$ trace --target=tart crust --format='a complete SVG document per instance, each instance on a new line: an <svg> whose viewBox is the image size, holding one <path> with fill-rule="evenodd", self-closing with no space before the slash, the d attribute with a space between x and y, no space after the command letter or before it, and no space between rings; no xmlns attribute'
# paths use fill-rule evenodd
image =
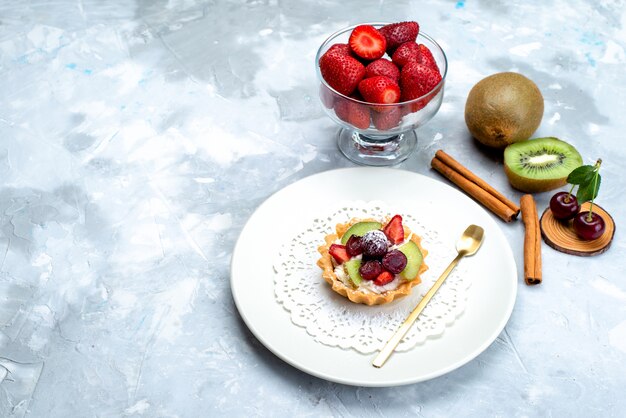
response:
<svg viewBox="0 0 626 418"><path fill-rule="evenodd" d="M338 238L342 237L349 228L356 223L372 221L379 222L379 220L369 218L365 219L354 218L347 223L339 224L336 225L336 233L329 234L325 238L325 244L317 248L322 257L317 261L317 265L322 269L322 276L327 283L331 285L332 290L347 298L352 302L369 305L377 305L389 303L398 298L410 294L413 287L421 283L421 275L429 269L424 260L429 252L421 246L421 238L415 234L411 235L411 240L418 246L423 256L423 261L415 278L409 281L403 280L396 289L384 292L379 294L371 292L364 292L346 285L335 275L332 257L329 252L329 248ZM408 227L404 226L405 239L412 233ZM385 224L390 220L388 219L383 224Z"/></svg>

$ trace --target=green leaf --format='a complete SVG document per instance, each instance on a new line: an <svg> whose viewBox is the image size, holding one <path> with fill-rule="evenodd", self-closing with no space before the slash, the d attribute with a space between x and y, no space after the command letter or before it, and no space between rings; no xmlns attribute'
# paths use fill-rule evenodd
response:
<svg viewBox="0 0 626 418"><path fill-rule="evenodd" d="M596 167L589 165L584 165L575 169L569 174L566 181L570 184L585 185L592 182L594 175L596 171Z"/></svg>
<svg viewBox="0 0 626 418"><path fill-rule="evenodd" d="M601 182L601 176L598 172L596 179L587 184L581 184L578 189L576 195L579 204L585 203L584 202L593 200L598 194Z"/></svg>

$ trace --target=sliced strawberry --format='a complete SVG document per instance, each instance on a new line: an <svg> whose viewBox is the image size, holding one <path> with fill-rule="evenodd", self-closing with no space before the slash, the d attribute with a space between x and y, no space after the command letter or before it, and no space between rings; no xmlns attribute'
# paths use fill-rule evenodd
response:
<svg viewBox="0 0 626 418"><path fill-rule="evenodd" d="M322 55L319 62L321 75L329 85L338 92L345 95L349 95L354 92L359 82L363 79L365 72L365 67L357 60L350 56L340 54L335 51L334 53Z"/></svg>
<svg viewBox="0 0 626 418"><path fill-rule="evenodd" d="M376 76L364 79L359 83L358 90L366 101L372 103L396 103L399 101L401 94L399 85L393 80L384 76Z"/></svg>
<svg viewBox="0 0 626 418"><path fill-rule="evenodd" d="M402 94L401 100L404 101L412 100L425 95L433 90L438 85L442 78L438 71L436 71L431 68L421 64L416 61L411 61L401 69L401 74L400 83Z"/></svg>
<svg viewBox="0 0 626 418"><path fill-rule="evenodd" d="M399 82L400 75L400 71L396 65L392 62L386 59L382 58L376 60L372 62L366 66L366 70L364 78L368 78L376 76L384 76L389 78L395 81L395 82Z"/></svg>
<svg viewBox="0 0 626 418"><path fill-rule="evenodd" d="M413 60L418 60L421 52L418 44L414 42L405 42L398 47L392 55L392 59L395 64L401 68L409 62Z"/></svg>
<svg viewBox="0 0 626 418"><path fill-rule="evenodd" d="M367 129L370 124L370 112L366 105L363 105L337 96L335 101L334 108L337 117L359 129Z"/></svg>
<svg viewBox="0 0 626 418"><path fill-rule="evenodd" d="M372 112L371 115L372 121L375 127L379 130L385 131L397 127L400 123L403 115L402 110L398 107L395 106L387 111L382 112L378 111Z"/></svg>
<svg viewBox="0 0 626 418"><path fill-rule="evenodd" d="M383 231L389 240L394 244L398 244L404 241L404 231L402 223L402 217L399 215L395 215L388 223L384 228Z"/></svg>
<svg viewBox="0 0 626 418"><path fill-rule="evenodd" d="M377 278L373 281L374 284L378 286L382 286L394 280L394 275L388 271L383 271L383 272L379 274Z"/></svg>
<svg viewBox="0 0 626 418"><path fill-rule="evenodd" d="M420 63L437 71L438 72L440 71L431 51L423 44L418 44L420 52L418 60Z"/></svg>
<svg viewBox="0 0 626 418"><path fill-rule="evenodd" d="M400 45L406 42L414 42L419 34L419 26L417 22L411 21L406 22L401 22L384 26L378 31L385 37L387 45L386 50L390 57Z"/></svg>
<svg viewBox="0 0 626 418"><path fill-rule="evenodd" d="M360 57L370 60L381 58L384 54L386 49L386 42L385 38L377 29L370 25L359 25L353 29L349 39L349 46L354 53Z"/></svg>
<svg viewBox="0 0 626 418"><path fill-rule="evenodd" d="M341 264L345 262L350 260L350 256L347 254L346 247L343 245L336 244L332 244L329 249L330 254L335 260L338 264Z"/></svg>

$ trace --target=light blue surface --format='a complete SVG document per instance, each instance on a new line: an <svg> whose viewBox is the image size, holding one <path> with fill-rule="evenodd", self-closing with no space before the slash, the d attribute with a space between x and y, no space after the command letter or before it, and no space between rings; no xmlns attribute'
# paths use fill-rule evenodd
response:
<svg viewBox="0 0 626 418"><path fill-rule="evenodd" d="M0 375L0 416L113 416L187 417L198 416L623 416L626 405L626 310L625 247L620 230L624 223L626 100L626 14L622 1L494 2L490 1L360 2L60 1L3 2L0 6ZM469 137L462 117L467 92L480 78L499 71L519 71L537 82L545 98L545 115L536 136L557 136L577 146L587 164L603 158L603 182L598 203L612 213L618 227L612 249L592 259L568 256L543 245L544 284L530 288L520 281L517 304L506 329L491 347L468 365L434 381L397 388L369 389L337 385L309 376L283 363L256 341L239 318L229 290L229 260L236 239L250 213L273 192L307 175L351 164L337 152L333 137L337 128L319 107L313 61L318 46L328 34L352 23L375 21L415 20L445 48L450 64L443 108L419 133L418 152L400 167L440 179L428 166L435 151L441 147L515 201L522 195L509 186L502 169L501 156L478 147ZM513 249L521 278L523 224L500 224ZM551 193L536 195L540 212L547 204Z"/></svg>

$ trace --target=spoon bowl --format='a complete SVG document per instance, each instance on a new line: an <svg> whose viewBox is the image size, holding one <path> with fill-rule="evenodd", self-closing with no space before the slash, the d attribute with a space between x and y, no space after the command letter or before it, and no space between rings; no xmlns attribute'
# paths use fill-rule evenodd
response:
<svg viewBox="0 0 626 418"><path fill-rule="evenodd" d="M457 251L459 254L463 253L463 256L472 256L477 252L481 245L483 240L484 234L484 229L479 226L475 225L470 225L463 233L459 240L457 241L456 246Z"/></svg>

